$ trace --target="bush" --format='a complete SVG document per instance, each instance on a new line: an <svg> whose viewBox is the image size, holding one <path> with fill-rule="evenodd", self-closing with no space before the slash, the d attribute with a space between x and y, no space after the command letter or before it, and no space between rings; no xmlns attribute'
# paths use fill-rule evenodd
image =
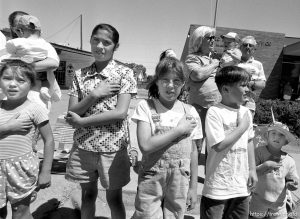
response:
<svg viewBox="0 0 300 219"><path fill-rule="evenodd" d="M271 109L271 105L274 113L275 120L281 122L285 124L289 127L290 131L297 135L299 138L300 136L300 102L295 101L291 101L273 100L257 99L256 104L256 113L254 117L254 123L259 124L268 124L272 122Z"/></svg>

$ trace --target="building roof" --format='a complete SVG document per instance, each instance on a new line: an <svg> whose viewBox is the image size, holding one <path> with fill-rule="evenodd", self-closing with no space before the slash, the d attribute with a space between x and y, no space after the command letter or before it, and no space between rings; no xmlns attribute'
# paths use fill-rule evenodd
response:
<svg viewBox="0 0 300 219"><path fill-rule="evenodd" d="M298 37L285 37L284 41L284 45L287 46L288 46L295 43L300 42L300 38Z"/></svg>
<svg viewBox="0 0 300 219"><path fill-rule="evenodd" d="M54 43L51 43L51 44L56 50L59 55L61 50L68 52L74 53L76 54L83 55L87 56L92 57L92 56L91 52L83 50L81 50L79 49L66 46Z"/></svg>
<svg viewBox="0 0 300 219"><path fill-rule="evenodd" d="M285 47L284 46L283 53L284 55L295 56L300 56L300 41L297 42L292 44L291 44Z"/></svg>

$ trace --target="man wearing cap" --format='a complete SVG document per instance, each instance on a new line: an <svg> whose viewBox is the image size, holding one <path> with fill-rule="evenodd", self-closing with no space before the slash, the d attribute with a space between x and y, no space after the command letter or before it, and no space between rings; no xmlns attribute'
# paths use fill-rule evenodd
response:
<svg viewBox="0 0 300 219"><path fill-rule="evenodd" d="M266 78L264 72L263 66L261 62L254 59L253 55L254 55L255 48L257 44L255 38L252 36L246 36L240 41L242 42L240 48L242 53L242 57L241 62L238 66L243 68L248 71L251 75L251 80L249 83L249 87L253 90L251 91L262 90L265 86Z"/></svg>
<svg viewBox="0 0 300 219"><path fill-rule="evenodd" d="M29 15L22 15L16 23L15 32L19 38L17 38L7 41L6 45L6 49L9 54L5 59L20 59L28 63L34 63L39 61L44 60L48 57L48 52L52 46L41 37L41 25L39 20L35 16ZM35 87L30 91L28 95L28 99L41 105L46 108L49 112L51 104L51 101L56 101L60 100L61 92L54 75L53 71L48 71L46 72L37 72L37 82ZM58 56L56 60L59 60Z"/></svg>

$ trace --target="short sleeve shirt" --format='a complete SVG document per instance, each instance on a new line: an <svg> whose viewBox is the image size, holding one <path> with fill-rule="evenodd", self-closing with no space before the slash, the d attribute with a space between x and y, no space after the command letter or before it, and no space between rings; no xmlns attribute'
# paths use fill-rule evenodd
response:
<svg viewBox="0 0 300 219"><path fill-rule="evenodd" d="M215 106L209 107L206 118L205 129L207 136L207 146L208 154L206 166L206 176L203 191L203 195L212 199L223 200L238 197L247 196L250 194L248 190L247 183L249 175L248 154L248 141L254 137L252 118L250 111L246 107L240 106L239 113L238 113L238 109L234 109L220 103ZM238 115L242 118L246 113L249 115L250 121L249 127L239 139L231 146L219 152L215 151L212 147L217 144L223 141L225 137L237 128L237 117Z"/></svg>
<svg viewBox="0 0 300 219"><path fill-rule="evenodd" d="M205 79L202 81L194 81L190 78L190 74L194 71L196 72L199 71L199 67L203 67L209 65L211 59L207 56L202 56L195 54L191 54L189 55L188 55L185 62L187 71L186 72L186 76L188 79L188 84L187 84L189 91L189 103L192 104L197 104L205 108L209 108L209 107L218 103L221 101L221 96L215 82L215 77L216 71L210 75L207 79Z"/></svg>
<svg viewBox="0 0 300 219"><path fill-rule="evenodd" d="M155 102L155 106L157 110L157 112L160 116L162 126L174 127L174 129L177 125L179 121L184 115L184 111L180 112L170 110L163 106L157 99L153 99ZM145 122L150 123L152 133L150 134L154 135L155 129L155 125L152 119L152 114L148 104L146 100L141 100L135 110L131 118L134 122L140 121L144 121ZM188 113L194 118L197 123L197 126L196 126L191 134L191 139L195 140L198 139L202 139L203 136L202 131L201 121L199 116L195 108L191 106L190 107L190 112L186 112ZM178 101L177 100L177 104L183 104L182 102Z"/></svg>
<svg viewBox="0 0 300 219"><path fill-rule="evenodd" d="M0 142L0 159L7 159L13 157L20 156L32 151L32 142L33 136L37 128L37 126L44 122L49 120L48 116L48 112L41 106L35 103L28 101L27 103L13 110L8 111L0 107L0 126L3 125L10 119L18 113L20 113L18 119L24 121L28 121L31 123L31 127L28 133L24 134L12 134L1 137ZM2 105L3 101L0 101L0 105Z"/></svg>
<svg viewBox="0 0 300 219"><path fill-rule="evenodd" d="M283 203L286 197L286 180L292 180L297 181L299 180L294 159L288 154L284 154L279 158L282 164L282 165L279 169L275 170L274 169L261 175L258 175L258 181L254 192L260 197L265 200L272 202ZM267 148L267 146L261 146L255 149L255 154L256 166L260 165L269 160L274 160L274 158Z"/></svg>
<svg viewBox="0 0 300 219"><path fill-rule="evenodd" d="M39 61L47 58L48 52L45 48L44 50L45 45L45 41L41 38L36 39L26 38L15 38L17 39L12 39L6 42L6 49L8 53L10 53L12 57L32 58L33 63L34 62Z"/></svg>
<svg viewBox="0 0 300 219"><path fill-rule="evenodd" d="M95 63L88 67L76 71L74 76L73 83L70 93L71 96L80 97L80 92L83 98L89 95L91 91L97 87L102 81L119 83L121 87L118 93L112 96L101 98L84 113L83 117L87 117L116 109L117 103L118 95L125 94L136 94L137 92L136 80L134 78L132 70L124 65L120 64L113 60L111 60L107 66L99 74L96 70ZM78 147L87 151L100 152L116 152L128 146L128 134L127 119L119 121L115 121L109 124L77 128L74 133L74 140ZM76 82L75 77L78 79L78 86Z"/></svg>
<svg viewBox="0 0 300 219"><path fill-rule="evenodd" d="M243 62L237 65L242 68L243 68L251 74L251 80L261 80L266 81L266 79L262 63L261 62L254 59L254 57L251 57L247 62Z"/></svg>

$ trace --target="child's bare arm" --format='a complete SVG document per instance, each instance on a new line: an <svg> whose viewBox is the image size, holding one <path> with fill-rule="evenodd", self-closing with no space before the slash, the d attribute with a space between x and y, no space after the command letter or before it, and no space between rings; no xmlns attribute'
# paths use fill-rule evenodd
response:
<svg viewBox="0 0 300 219"><path fill-rule="evenodd" d="M212 147L215 151L219 152L224 150L227 148L232 146L244 133L248 128L250 123L250 119L248 113L245 113L242 119L238 124L237 128L235 129L230 133L226 135L224 140L217 144Z"/></svg>
<svg viewBox="0 0 300 219"><path fill-rule="evenodd" d="M119 91L120 87L120 85L116 83L108 83L104 81L103 81L88 95L85 97L79 102L77 97L71 96L69 100L69 105L68 110L73 112L79 115L83 115L86 111L100 99L106 96L112 95Z"/></svg>
<svg viewBox="0 0 300 219"><path fill-rule="evenodd" d="M108 111L98 114L92 115L88 117L80 117L76 114L70 111L69 111L67 116L66 117L66 121L71 125L75 127L83 127L107 124L112 123L112 122L125 119L127 116L129 106L131 98L131 94L122 94L118 96L118 100L116 108L113 110Z"/></svg>
<svg viewBox="0 0 300 219"><path fill-rule="evenodd" d="M289 170L285 178L286 180L286 186L288 190L293 191L294 191L298 189L299 178L298 173L296 167L295 161L293 160L291 165L290 166Z"/></svg>
<svg viewBox="0 0 300 219"><path fill-rule="evenodd" d="M267 172L271 171L271 170L280 168L283 165L279 162L271 161L272 160L268 160L263 163L257 166L256 169L258 175L263 175Z"/></svg>
<svg viewBox="0 0 300 219"><path fill-rule="evenodd" d="M49 121L45 121L47 122L44 122L38 126L40 132L44 143L44 157L41 171L40 172L38 182L38 187L42 189L50 186L51 182L51 170L53 158L54 148L54 141L52 132L51 127Z"/></svg>
<svg viewBox="0 0 300 219"><path fill-rule="evenodd" d="M250 139L248 143L248 158L249 172L248 187L252 190L254 189L258 180L256 170L256 166L255 157L254 148L253 139Z"/></svg>
<svg viewBox="0 0 300 219"><path fill-rule="evenodd" d="M187 206L188 206L187 210L191 210L194 209L197 202L197 193L198 175L198 148L201 147L202 143L202 139L196 139L198 140L193 140L192 143L191 161L190 168L191 172L190 173L190 180L189 189L187 197Z"/></svg>
<svg viewBox="0 0 300 219"><path fill-rule="evenodd" d="M192 143L191 161L191 166L190 164L191 170L190 188L190 189L193 188L193 189L197 189L198 179L198 148L201 147L202 143L202 139L196 139L198 140L193 140Z"/></svg>
<svg viewBox="0 0 300 219"><path fill-rule="evenodd" d="M32 63L32 65L36 72L45 71L54 70L58 68L59 66L59 62L53 58L47 57L46 59L36 62Z"/></svg>
<svg viewBox="0 0 300 219"><path fill-rule="evenodd" d="M185 62L189 71L191 72L190 74L190 78L195 81L201 81L207 79L215 70L219 65L219 60L215 59L212 59L212 62L208 65L203 66L203 65L197 58L193 57L188 57L186 61Z"/></svg>
<svg viewBox="0 0 300 219"><path fill-rule="evenodd" d="M164 133L152 136L151 132L152 134L150 123L149 123L142 121L138 121L137 126L137 137L139 146L142 153L145 154L151 153L159 150L169 145L175 140L183 136L183 135L190 134L196 126L197 125L195 120L186 119L186 114L179 122L177 126L173 129Z"/></svg>

